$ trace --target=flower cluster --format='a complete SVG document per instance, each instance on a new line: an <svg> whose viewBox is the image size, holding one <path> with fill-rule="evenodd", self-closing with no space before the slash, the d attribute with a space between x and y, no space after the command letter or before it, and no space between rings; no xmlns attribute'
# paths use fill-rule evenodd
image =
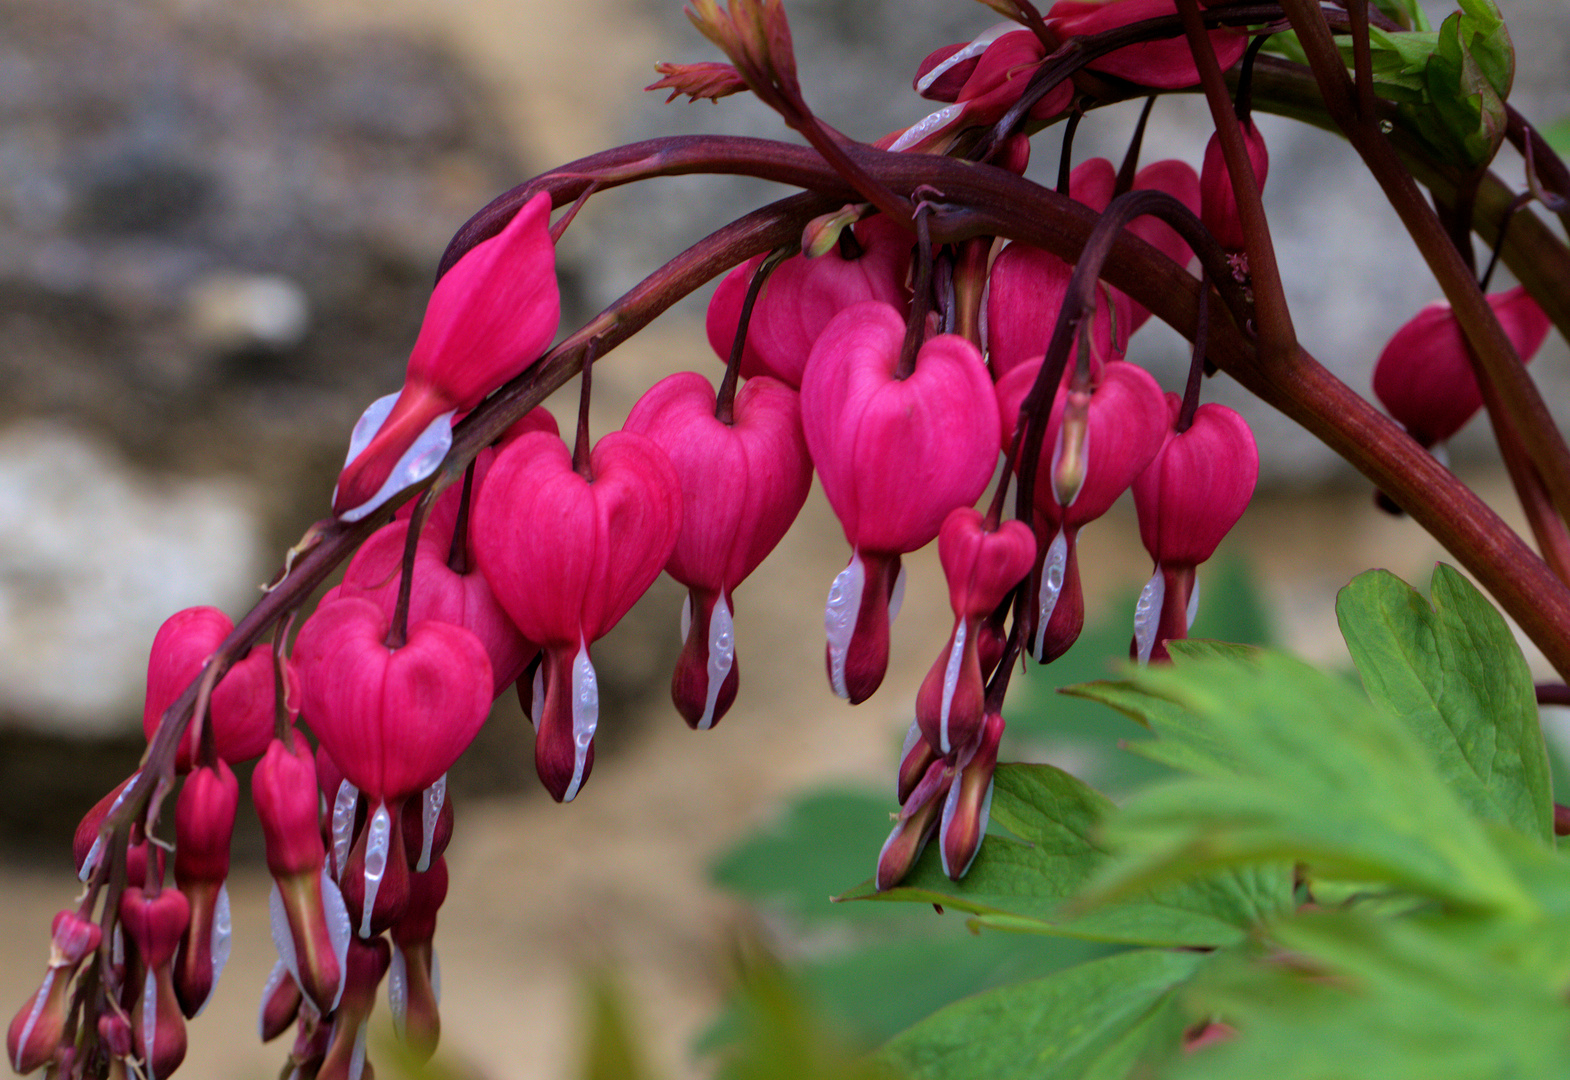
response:
<svg viewBox="0 0 1570 1080"><path fill-rule="evenodd" d="M1048 664L1075 643L1084 619L1078 536L1131 488L1155 571L1135 617L1135 655L1157 660L1193 619L1196 574L1253 494L1258 458L1247 424L1224 406L1198 403L1204 333L1185 394L1167 393L1126 351L1150 312L1083 263L988 232L933 241L933 202L857 201L807 222L799 246L731 261L708 309L708 338L727 366L722 380L682 371L648 389L619 431L589 438L590 355L583 365L583 410L570 443L547 412L525 411L469 460L450 461L465 415L495 417L494 390L537 369L558 328L556 284L551 192L543 186L452 266L436 287L400 392L374 403L356 426L325 529L366 528L345 573L293 636L235 658L224 649L235 628L212 608L173 615L152 645L144 723L155 750L194 681L193 720L166 766L158 757L92 811L79 832L78 863L89 890L81 910L61 913L46 978L9 1029L8 1056L20 1071L47 1064L63 1075L169 1075L185 1054L184 1021L202 1010L228 953L227 853L240 795L232 766L258 757L250 791L265 835L278 963L261 996L262 1037L294 1031L289 1067L300 1076L356 1078L364 1073L366 1022L384 980L398 1030L425 1055L438 1040L434 930L448 882L443 853L454 823L444 775L482 727L496 698L514 688L535 729L535 771L555 800L576 799L591 775L600 707L593 649L664 570L688 590L671 699L692 728L711 729L741 698L735 593L792 526L817 475L851 551L825 602L825 666L830 690L855 705L877 692L888 666L906 556L937 541L955 622L919 692L898 778L898 820L875 865L879 889L897 885L935 835L945 873L959 879L977 857L987 825L1008 680L1026 655ZM1072 108L1072 82L1047 80L1055 40L1090 38L1175 14L1173 0L1063 1L1034 29L1012 29L937 51L920 66L916 90L945 107L882 145L913 160L968 155L1020 173L1033 127ZM1158 197L1162 215L1137 218L1127 231L1185 272L1195 254L1173 225L1210 223L1226 252L1246 247L1226 173L1174 160L1137 167L1137 145L1121 168L1096 158L1062 170L1073 211L1100 215L1136 196ZM733 54L735 75L666 66L666 87L731 92L744 82L809 128L777 4L698 5L693 17ZM1095 53L1082 74L1163 90L1198 80L1188 46L1172 30ZM179 774L170 882L156 806ZM1208 35L1222 67L1242 57L1246 35L1223 27ZM402 492L421 483L430 490L387 520ZM1021 124L1000 140L983 136L1012 114ZM97 977L68 987L90 957ZM91 917L98 895L111 898L101 923ZM1017 514L1005 518L1006 494L1017 485Z"/></svg>

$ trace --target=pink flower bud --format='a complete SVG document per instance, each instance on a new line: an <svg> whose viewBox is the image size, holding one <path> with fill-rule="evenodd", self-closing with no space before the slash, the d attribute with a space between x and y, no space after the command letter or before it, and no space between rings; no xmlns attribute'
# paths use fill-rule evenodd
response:
<svg viewBox="0 0 1570 1080"><path fill-rule="evenodd" d="M323 1014L331 1011L341 984L341 969L328 914L326 889L330 887L335 909L343 908L335 886L324 882L325 849L318 819L319 801L314 761L304 738L293 731L290 746L274 739L252 776L253 799L263 831L268 865L277 885L274 939L304 993Z"/></svg>
<svg viewBox="0 0 1570 1080"><path fill-rule="evenodd" d="M752 311L740 367L742 377L768 375L795 389L800 386L810 350L826 325L842 310L857 303L875 300L901 307L910 300L905 283L913 240L908 230L879 216L858 223L852 232L860 254L847 260L838 246L813 259L793 255L776 267L761 291ZM707 335L712 348L721 359L728 359L739 325L741 309L753 275L763 256L759 256L730 271L717 287L707 313Z"/></svg>
<svg viewBox="0 0 1570 1080"><path fill-rule="evenodd" d="M60 1049L66 1021L71 980L80 964L97 949L102 939L102 931L98 925L71 910L62 910L54 917L51 927L51 951L45 975L39 987L16 1014L8 1028L7 1041L8 1061L18 1073L25 1074L47 1064Z"/></svg>
<svg viewBox="0 0 1570 1080"><path fill-rule="evenodd" d="M120 920L135 949L145 975L130 1016L134 1048L150 1080L171 1075L184 1059L187 1043L184 1019L173 986L171 970L174 956L190 921L190 906L184 895L169 888L150 898L139 888L128 888L120 898Z"/></svg>
<svg viewBox="0 0 1570 1080"><path fill-rule="evenodd" d="M1201 207L1201 220L1228 252L1243 252L1246 247L1246 238L1239 218L1235 193L1225 162L1218 136L1213 134L1206 147L1200 181ZM1268 173L1268 153L1262 136L1252 121L1245 121L1241 126L1256 185L1262 192Z"/></svg>
<svg viewBox="0 0 1570 1080"><path fill-rule="evenodd" d="M801 427L798 394L782 383L762 375L749 380L734 397L734 423L724 423L715 417L716 395L707 378L687 371L662 380L640 399L629 415L624 429L647 436L666 452L681 482L683 508L681 530L665 570L690 590L682 651L671 689L678 710L693 728L708 729L724 715L735 696L738 680L731 603L732 592L778 543L797 516L810 490L812 469Z"/></svg>
<svg viewBox="0 0 1570 1080"><path fill-rule="evenodd" d="M1375 365L1372 388L1385 408L1424 447L1450 439L1481 407L1483 402L1463 333L1448 303L1441 301L1428 305L1392 336ZM1486 298L1523 363L1530 362L1546 337L1551 322L1523 286L1490 295Z"/></svg>
<svg viewBox="0 0 1570 1080"><path fill-rule="evenodd" d="M943 757L923 736L918 722L913 720L906 736L896 779L897 800L902 806L906 803L933 763Z"/></svg>
<svg viewBox="0 0 1570 1080"><path fill-rule="evenodd" d="M325 1055L316 1074L317 1080L354 1080L364 1066L365 1026L373 1009L376 990L388 969L390 958L390 947L385 939L379 937L366 941L356 939L350 942L343 998L332 1018L332 1031Z"/></svg>
<svg viewBox="0 0 1570 1080"><path fill-rule="evenodd" d="M1004 26L988 31L967 45L937 52L924 61L916 82L917 92L933 99L955 102L896 135L878 141L880 147L903 152L946 153L961 130L994 125L1020 100L1045 57L1045 50L1032 32ZM1073 96L1072 84L1065 80L1032 106L1028 115L1033 120L1048 120L1066 110Z"/></svg>
<svg viewBox="0 0 1570 1080"><path fill-rule="evenodd" d="M1125 79L1138 85L1160 89L1180 89L1198 84L1199 78L1188 43L1181 32L1171 38L1128 45L1089 62L1090 69ZM1046 25L1061 38L1092 35L1149 19L1177 14L1175 0L1062 0L1048 10ZM1239 61L1248 45L1245 33L1229 28L1209 31L1208 36L1222 71Z"/></svg>
<svg viewBox="0 0 1570 1080"><path fill-rule="evenodd" d="M63 1038L69 1001L68 996L72 971L50 967L46 972L39 988L31 995L11 1021L7 1036L7 1061L17 1073L24 1075L44 1066L54 1058Z"/></svg>
<svg viewBox="0 0 1570 1080"><path fill-rule="evenodd" d="M1133 184L1133 190L1159 190L1173 196L1197 216L1201 209L1200 178L1191 165L1179 159L1167 159L1155 162L1139 170ZM1192 250L1172 227L1156 217L1143 214L1128 225L1128 231L1146 241L1181 266L1187 267L1192 259ZM1128 301L1129 321L1123 332L1125 340L1142 326L1150 317L1150 311L1127 294L1118 293Z"/></svg>
<svg viewBox="0 0 1570 1080"><path fill-rule="evenodd" d="M945 795L954 775L952 767L941 759L936 759L931 764L902 807L894 826L880 851L875 878L875 888L880 892L896 886L910 871L940 824Z"/></svg>
<svg viewBox="0 0 1570 1080"><path fill-rule="evenodd" d="M587 774L594 730L598 721L598 688L587 646L610 630L650 585L672 553L682 526L681 482L668 458L651 440L631 432L613 432L599 441L589 459L590 482L573 470L572 456L560 439L543 434L525 435L499 454L476 503L471 538L478 563L501 604L526 637L544 647L542 710L536 716L536 765L544 784L560 802L574 798Z"/></svg>
<svg viewBox="0 0 1570 1080"><path fill-rule="evenodd" d="M322 606L304 623L295 644L292 658L304 692L302 710L320 741L351 782L370 798L400 799L429 786L447 770L472 740L489 713L494 684L487 652L475 635L463 628L429 620L410 626L407 643L396 650L385 645L389 625L382 610L369 601L349 597Z"/></svg>
<svg viewBox="0 0 1570 1080"><path fill-rule="evenodd" d="M143 717L144 734L150 741L164 712L201 673L207 660L234 628L230 618L214 607L195 607L178 612L165 621L155 637L150 653ZM211 694L209 713L217 756L234 764L258 757L272 737L274 717L274 676L269 646L259 644L225 674ZM187 730L180 745L176 767L183 772L190 769L193 756L192 729Z"/></svg>
<svg viewBox="0 0 1570 1080"><path fill-rule="evenodd" d="M123 802L126 790L135 780L140 773L133 773L103 797L84 815L73 836L73 858L81 880L86 881L101 860L104 846L100 833L108 816Z"/></svg>
<svg viewBox="0 0 1570 1080"><path fill-rule="evenodd" d="M287 966L281 958L275 965L263 989L258 1028L261 1042L270 1042L293 1024L298 1014L302 998L298 983L290 974Z"/></svg>
<svg viewBox="0 0 1570 1080"><path fill-rule="evenodd" d="M411 877L409 903L391 930L393 953L389 977L389 996L395 1030L420 1060L427 1060L435 1051L440 1035L440 1020L434 983L434 937L438 911L447 894L448 874L444 859L437 859L426 872Z"/></svg>
<svg viewBox="0 0 1570 1080"><path fill-rule="evenodd" d="M996 609L1010 589L1031 571L1036 545L1030 529L1020 521L1008 521L995 531L986 531L981 514L965 506L950 513L940 534L939 547L956 621L947 646L928 673L917 695L916 717L924 741L944 754L974 742L981 729L986 684L979 653L981 623Z"/></svg>
<svg viewBox="0 0 1570 1080"><path fill-rule="evenodd" d="M977 743L967 752L968 760L962 765L945 798L939 837L944 872L956 882L965 875L979 851L988 823L999 743L1005 726L1003 718L999 713L988 713L977 733Z"/></svg>
<svg viewBox="0 0 1570 1080"><path fill-rule="evenodd" d="M292 746L274 738L254 772L252 778L252 795L265 839L266 857L270 872L275 876L313 874L321 870L325 857L319 824L319 806L314 762L308 746L299 732L292 732Z"/></svg>
<svg viewBox="0 0 1570 1080"><path fill-rule="evenodd" d="M494 679L493 696L498 696L513 683L538 651L513 625L476 566L461 575L448 566L448 549L422 538L416 549L407 619L410 627L429 621L460 627L473 633L487 653ZM403 558L408 534L407 521L395 521L374 533L358 550L346 569L343 583L333 599L363 598L375 603L389 621L393 615L401 583Z"/></svg>
<svg viewBox="0 0 1570 1080"><path fill-rule="evenodd" d="M187 778L176 806L175 880L190 902L191 916L174 968L174 987L184 1015L192 1018L201 1011L226 962L230 946L229 903L223 886L229 870L230 841L239 798L238 781L221 757L215 767L196 768Z"/></svg>
<svg viewBox="0 0 1570 1080"><path fill-rule="evenodd" d="M403 388L395 404L362 450L345 466L334 495L334 513L341 518L352 511L362 515L397 492L382 490L406 451L435 422L478 404L486 395L537 361L556 333L560 307L550 226L551 197L543 191L524 205L500 233L469 250L436 285L408 364Z"/></svg>

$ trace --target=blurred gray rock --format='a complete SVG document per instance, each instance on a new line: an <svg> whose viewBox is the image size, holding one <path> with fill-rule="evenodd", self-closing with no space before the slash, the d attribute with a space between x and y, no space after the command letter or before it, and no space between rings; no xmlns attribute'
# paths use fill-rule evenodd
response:
<svg viewBox="0 0 1570 1080"><path fill-rule="evenodd" d="M368 401L397 387L427 299L435 263L453 231L478 207L525 175L482 88L465 68L436 46L375 34L328 36L267 5L185 5L0 0L0 358L0 504L9 522L0 539L0 726L80 733L137 730L148 644L160 621L179 607L209 602L239 615L306 525L323 514L351 425Z"/></svg>

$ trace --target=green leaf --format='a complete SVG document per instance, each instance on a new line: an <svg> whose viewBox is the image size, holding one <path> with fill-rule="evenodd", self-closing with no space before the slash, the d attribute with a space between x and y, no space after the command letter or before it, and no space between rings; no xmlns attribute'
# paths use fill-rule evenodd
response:
<svg viewBox="0 0 1570 1080"><path fill-rule="evenodd" d="M1185 1080L1310 1080L1355 1075L1361 1080L1470 1080L1481 1077L1542 1078L1569 1076L1570 1015L1562 991L1570 971L1566 955L1567 927L1562 920L1534 923L1444 915L1427 919L1386 919L1357 909L1305 913L1272 928L1281 950L1248 964L1226 957L1199 978L1184 997L1198 1015L1221 1015L1238 1028L1237 1038L1186 1058L1170 1075ZM1535 944L1551 953L1521 964L1522 951Z"/></svg>
<svg viewBox="0 0 1570 1080"><path fill-rule="evenodd" d="M1222 946L1240 939L1247 928L1291 906L1291 880L1287 865L1232 869L1136 893L1093 911L1069 913L1064 907L1110 860L1096 833L1113 804L1070 775L1049 765L1002 765L996 775L991 819L1020 839L990 834L968 873L958 884L943 873L935 851L929 850L900 886L877 894L868 883L841 898L934 904L975 914L979 925L996 929L1146 945Z"/></svg>
<svg viewBox="0 0 1570 1080"><path fill-rule="evenodd" d="M1385 710L1373 706L1356 688L1281 654L1263 651L1248 659L1226 657L1207 647L1174 642L1172 667L1137 669L1127 682L1135 689L1182 707L1178 722L1164 709L1149 713L1159 736L1187 745L1187 753L1233 763L1234 776L1221 776L1208 765L1196 777L1158 785L1137 797L1106 823L1105 838L1125 854L1093 889L1093 900L1120 897L1214 867L1281 859L1305 862L1320 872L1399 886L1452 904L1529 914L1537 908L1484 829L1457 801L1414 736Z"/></svg>
<svg viewBox="0 0 1570 1080"><path fill-rule="evenodd" d="M1452 568L1440 564L1432 577L1433 606L1388 571L1370 571L1353 580L1338 597L1337 613L1346 642L1371 698L1388 708L1423 745L1442 776L1471 812L1482 819L1501 822L1552 845L1552 795L1548 754L1539 722L1532 677L1520 650L1502 617L1474 586Z"/></svg>
<svg viewBox="0 0 1570 1080"><path fill-rule="evenodd" d="M1173 1036L1174 1026L1164 1011L1174 987L1188 980L1209 958L1203 954L1142 950L1089 962L1048 977L994 991L949 1006L891 1041L876 1058L910 1080L1077 1080L1088 1075L1122 1078L1135 1061Z"/></svg>

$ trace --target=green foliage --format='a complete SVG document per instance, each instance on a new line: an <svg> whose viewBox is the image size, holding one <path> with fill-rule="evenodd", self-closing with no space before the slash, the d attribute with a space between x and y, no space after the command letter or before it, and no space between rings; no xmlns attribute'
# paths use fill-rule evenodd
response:
<svg viewBox="0 0 1570 1080"><path fill-rule="evenodd" d="M1500 615L1463 576L1442 564L1432 576L1433 606L1389 572L1375 571L1360 576L1342 591L1336 607L1342 631L1371 698L1388 708L1424 745L1446 783L1479 819L1503 823L1550 843L1553 835L1548 756L1539 724L1532 678Z"/></svg>
<svg viewBox="0 0 1570 1080"><path fill-rule="evenodd" d="M1170 1045L1182 1031L1180 1017L1172 1007L1173 988L1191 978L1207 959L1201 953L1140 950L1092 961L1039 980L1013 986L954 1004L886 1045L876 1057L900 1075L917 1080L969 1076L1008 1080L1068 1080L1091 1076L1123 1076L1157 1044Z"/></svg>
<svg viewBox="0 0 1570 1080"><path fill-rule="evenodd" d="M1067 912L1064 903L1076 895L1112 860L1097 835L1113 804L1077 780L1052 766L1009 765L998 768L991 817L1016 837L990 836L964 880L955 884L943 874L937 859L925 859L899 887L878 894L865 885L844 898L932 903L973 913L977 926L1021 932L1065 935L1127 944L1212 947L1240 941L1246 928L1271 913L1288 909L1293 896L1288 866L1252 866L1139 892L1089 911Z"/></svg>
<svg viewBox="0 0 1570 1080"><path fill-rule="evenodd" d="M1505 135L1506 101L1514 78L1514 52L1509 33L1493 0L1460 0L1460 9L1446 18L1437 31L1431 31L1411 0L1386 0L1378 6L1413 29L1396 32L1370 28L1371 63L1376 94L1397 103L1403 124L1421 139L1439 161L1468 168L1482 167L1491 161ZM1306 60L1295 34L1283 33L1271 39L1271 49L1302 63ZM1353 62L1351 42L1342 38L1339 44L1349 68Z"/></svg>
<svg viewBox="0 0 1570 1080"><path fill-rule="evenodd" d="M1157 735L1140 749L1183 775L1157 782L1117 810L1040 767L1016 767L998 778L1009 829L1039 866L1037 891L1023 879L1028 856L993 839L1011 869L956 885L920 878L909 889L946 889L943 902L975 912L984 925L1028 930L1044 916L1061 930L1179 888L1190 889L1187 910L1238 929L1206 954L1140 948L953 1004L891 1042L878 1058L914 1077L950 1080L1003 1076L1312 1080L1355 1075L1359 1080L1566 1076L1570 1035L1570 873L1546 826L1552 798L1528 671L1502 619L1459 574L1443 566L1434 573L1432 605L1386 573L1365 574L1344 590L1338 614L1372 701L1349 683L1278 654L1206 642L1176 643L1171 667L1132 669L1122 681L1076 687L1073 693L1113 705ZM1193 1054L1179 1053L1184 1033L1223 1020L1236 1034ZM1065 910L1065 857L1080 857L1093 875ZM1005 894L1018 913L1008 922L990 914ZM1284 880L1283 863L1297 867L1297 891Z"/></svg>

